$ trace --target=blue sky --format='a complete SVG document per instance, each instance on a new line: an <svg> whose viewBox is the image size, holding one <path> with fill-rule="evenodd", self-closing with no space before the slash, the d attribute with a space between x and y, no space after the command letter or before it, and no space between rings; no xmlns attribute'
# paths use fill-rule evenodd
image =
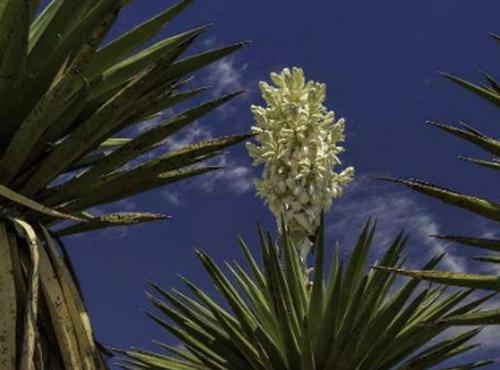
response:
<svg viewBox="0 0 500 370"><path fill-rule="evenodd" d="M193 84L214 86L203 98L241 88L248 89L247 94L205 118L167 144L171 146L228 133L249 131L252 121L248 105L261 103L256 84L271 72L290 66L302 66L308 78L328 83L327 106L347 121L346 153L342 157L345 164L356 167L357 180L333 206L328 218L328 235L331 242L338 240L346 251L368 216L377 217L380 227L374 254L381 252L387 240L403 227L412 234L409 245L409 265L417 265L428 256L442 249L443 245L425 236L441 232L469 233L479 236L498 236L498 226L462 211L450 208L399 187L370 180L369 175L384 174L422 178L445 186L495 199L499 195L492 172L458 161L457 154L486 158L480 151L425 125L426 119L454 123L461 120L493 136L497 129L492 122L498 111L438 76L435 71L443 70L472 79L478 78L477 70L487 70L495 76L500 50L487 33L497 32L500 3L496 0L470 1L462 0L376 1L344 1L252 0L244 2L225 0L199 0L163 31L164 36L210 22L216 23L191 51L249 39L254 43L233 56L197 74ZM209 288L207 278L193 253L193 248L203 248L218 260L240 258L235 237L240 234L255 246L257 221L274 230L274 219L254 193L251 180L258 175L242 146L231 150L221 161L227 167L226 171L188 181L138 196L111 207L117 209L159 211L174 216L169 221L124 229L98 232L65 238L81 282L98 338L105 344L121 348L132 346L151 348L151 339L170 341L168 335L152 323L140 310L148 307L144 294L147 278L165 287L182 287L176 275L181 274ZM113 37L173 3L162 0L132 0L112 32ZM449 247L450 255L442 268L478 271L479 267L465 257L475 252ZM489 330L481 337L486 347L473 355L497 356L500 330Z"/></svg>

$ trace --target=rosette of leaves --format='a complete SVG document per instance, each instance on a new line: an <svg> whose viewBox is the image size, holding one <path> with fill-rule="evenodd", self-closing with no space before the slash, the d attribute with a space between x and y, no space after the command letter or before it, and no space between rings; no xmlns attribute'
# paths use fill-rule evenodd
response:
<svg viewBox="0 0 500 370"><path fill-rule="evenodd" d="M500 203L492 200L466 194L457 191L444 188L431 183L413 179L409 180L394 178L383 178L386 180L399 183L426 195L436 198L450 205L470 211L495 222L500 222ZM481 159L465 157L459 157L464 161L493 170L500 170L500 141L462 123L461 128L431 121L431 126L471 143L488 153L493 159ZM456 286L490 290L500 292L500 275L469 274L434 271L430 272L418 271L397 270L398 273L431 281ZM490 74L482 73L486 83L479 85L448 74L442 74L448 79L471 92L485 101L500 109L500 85ZM500 252L500 240L483 238L477 236L459 235L438 235L433 237L446 241L453 242L461 245L480 249L491 252ZM500 324L500 308L452 318L449 320L457 325ZM474 259L489 264L500 264L500 255L491 254L474 257ZM500 36L492 35L495 41L500 43Z"/></svg>
<svg viewBox="0 0 500 370"><path fill-rule="evenodd" d="M163 219L165 215L145 212L105 214L98 217L89 212L90 208L113 202L145 191L218 169L202 163L228 147L245 139L245 134L221 137L161 153L161 142L236 96L236 92L211 100L165 119L159 114L204 92L206 88L188 88L188 79L195 71L239 49L245 43L238 43L184 57L184 52L207 27L198 27L145 46L193 1L184 0L107 43L102 42L128 0L2 0L0 5L0 295L0 369L51 369L104 369L106 365L95 341L83 301L62 244L58 243L50 229L64 221L74 221L73 225L57 232L61 235ZM146 130L132 130L133 126L157 116L158 124ZM125 129L133 133L127 137L120 136ZM150 159L137 162L138 157Z"/></svg>
<svg viewBox="0 0 500 370"><path fill-rule="evenodd" d="M450 326L442 320L448 317L473 311L491 296L464 302L473 290L444 294L444 289L425 285L418 279L412 279L404 284L399 284L396 275L378 270L367 271L369 252L376 226L369 222L361 233L349 259L341 261L339 249L335 249L331 263L325 263L327 259L322 225L315 238L313 276L306 280L301 259L289 232L285 232L280 243L276 243L271 236L260 230L260 252L262 260L259 264L242 239L240 244L248 266L244 268L238 262L226 263L226 273L205 252L197 251L198 256L220 297L211 297L194 283L183 277L182 280L191 294L175 290L167 291L152 283L155 294L148 294L148 298L158 312L147 314L159 325L180 341L180 345L157 344L163 349L161 353L138 350L124 351L120 365L125 369L142 370L203 370L207 369L230 370L275 370L279 369L316 370L370 370L447 368L444 362L476 347L469 342L480 330L472 329L453 336L436 338ZM399 267L403 262L402 253L407 238L401 233L390 245L380 261L381 265ZM472 369L490 365L492 361L480 361L454 366L447 369ZM423 270L431 270L444 256L439 254L423 266ZM440 320L439 324L428 324Z"/></svg>

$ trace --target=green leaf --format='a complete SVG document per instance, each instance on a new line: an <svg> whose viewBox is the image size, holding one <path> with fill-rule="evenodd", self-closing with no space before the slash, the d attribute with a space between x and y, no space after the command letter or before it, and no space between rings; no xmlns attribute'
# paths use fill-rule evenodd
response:
<svg viewBox="0 0 500 370"><path fill-rule="evenodd" d="M490 256L480 256L472 258L477 261L483 262L496 264L500 264L500 257Z"/></svg>
<svg viewBox="0 0 500 370"><path fill-rule="evenodd" d="M206 294L200 287L181 277L193 295L194 299L175 290L171 293L152 285L161 297L157 298L148 295L148 299L162 315L149 315L155 322L181 340L180 348L159 344L170 354L166 356L142 351L121 352L132 370L180 369L177 364L162 361L178 361L199 370L209 367L222 370L242 369L246 370L323 369L382 369L410 368L422 369L441 364L475 347L467 344L478 332L474 330L444 339L435 339L450 325L441 321L450 317L468 314L492 296L484 297L461 305L473 292L468 290L445 295L443 289L417 290L421 280L414 278L393 294L390 289L396 275L382 270L366 272L365 244L371 240L373 223L368 223L358 240L357 251L351 255L349 273L345 273L337 253L330 272L323 265L324 254L323 225L314 239L315 258L313 279L308 280L303 263L291 236L285 226L278 245L270 235L259 228L261 264L257 263L246 244L242 242L243 251L249 264L249 273L236 263L226 263L229 276L204 252L197 252L221 299L220 303ZM382 261L398 267L401 263L402 245L406 239L401 233L392 243ZM430 260L423 268L431 269L441 260L442 255ZM347 307L344 300L346 286L358 288L351 290ZM352 279L356 282L359 268L362 282L354 283L345 279Z"/></svg>
<svg viewBox="0 0 500 370"><path fill-rule="evenodd" d="M463 87L484 99L498 107L500 107L500 95L494 91L472 83L457 77L450 74L440 72L440 74L455 83L462 87Z"/></svg>
<svg viewBox="0 0 500 370"><path fill-rule="evenodd" d="M455 350L468 341L480 333L481 329L473 329L432 346L420 353L414 358L409 360L404 366L410 369L425 369L430 368L446 359L453 350Z"/></svg>
<svg viewBox="0 0 500 370"><path fill-rule="evenodd" d="M491 88L492 89L498 94L500 94L500 85L492 76L487 73L483 72L480 72L487 81Z"/></svg>
<svg viewBox="0 0 500 370"><path fill-rule="evenodd" d="M90 3L71 0L66 0L62 4L57 14L52 20L53 26L48 26L37 44L29 51L26 77L23 87L27 93L24 97L22 108L30 109L45 92L66 62L72 63L71 54L78 54L89 38L93 38L90 47L94 53L96 44L100 42L114 22L114 20L121 5L117 4L115 0L102 0L88 12L85 12ZM58 39L63 35L62 41ZM57 48L51 47L58 44Z"/></svg>
<svg viewBox="0 0 500 370"><path fill-rule="evenodd" d="M136 106L131 109L133 113L127 114L127 119L123 126L127 127L141 121L152 119L166 111L170 108L202 93L208 90L207 86L188 91L177 93L170 91L166 93L154 91L150 94L144 96L138 101Z"/></svg>
<svg viewBox="0 0 500 370"><path fill-rule="evenodd" d="M459 156L459 158L467 162L473 163L484 167L493 169L498 170L500 170L500 160L496 159L495 158L489 161L487 160L483 160L472 158L467 157Z"/></svg>
<svg viewBox="0 0 500 370"><path fill-rule="evenodd" d="M500 325L500 309L496 309L494 310L482 311L460 315L451 316L444 319L443 322L452 325L466 326L473 325Z"/></svg>
<svg viewBox="0 0 500 370"><path fill-rule="evenodd" d="M430 271L408 270L378 267L374 268L397 273L398 274L411 277L449 285L481 289L486 289L500 291L500 277L493 275L470 274L435 271Z"/></svg>
<svg viewBox="0 0 500 370"><path fill-rule="evenodd" d="M118 146L121 146L130 142L133 139L127 138L110 138L108 139L107 139L99 145L99 149L103 149L110 148Z"/></svg>
<svg viewBox="0 0 500 370"><path fill-rule="evenodd" d="M463 245L499 252L500 252L500 240L481 238L476 238L463 236L441 235L434 235L433 237L443 240L459 243Z"/></svg>
<svg viewBox="0 0 500 370"><path fill-rule="evenodd" d="M488 366L495 363L496 362L492 360L488 360L486 361L482 361L472 362L457 366L453 367L448 367L441 370L470 370Z"/></svg>
<svg viewBox="0 0 500 370"><path fill-rule="evenodd" d="M162 123L139 135L129 142L116 150L86 172L59 187L52 197L44 200L48 205L53 205L69 199L75 195L82 191L86 191L96 183L102 176L112 172L129 162L153 149L164 140L197 119L204 115L240 94L240 92L236 92L216 99L181 113ZM247 138L243 136L235 136L235 143Z"/></svg>
<svg viewBox="0 0 500 370"><path fill-rule="evenodd" d="M15 177L24 166L30 155L31 151L43 134L74 100L73 99L85 86L79 60L74 67L68 69L64 75L40 100L33 110L16 131L5 152L0 163L0 172L2 175L2 180L6 185Z"/></svg>
<svg viewBox="0 0 500 370"><path fill-rule="evenodd" d="M175 182L214 171L220 169L220 167L214 166L205 166L207 167L191 168L171 171L154 175L150 174L144 178L138 178L133 176L132 172L116 178L95 192L73 202L62 208L66 211L71 212L82 211L94 206L114 202L124 198Z"/></svg>
<svg viewBox="0 0 500 370"><path fill-rule="evenodd" d="M484 199L459 193L454 191L439 187L427 182L414 179L415 180L409 180L387 177L378 177L379 179L404 185L412 189L427 195L438 199L448 204L465 209L496 221L500 221L500 204Z"/></svg>
<svg viewBox="0 0 500 370"><path fill-rule="evenodd" d="M2 120L2 125L7 125L12 128L11 116L13 111L19 102L21 95L21 84L24 76L26 63L28 33L30 17L29 1L19 0L4 0L4 7L3 14L0 15L0 100L2 103L0 106L0 120ZM3 136L5 128L2 128L0 132Z"/></svg>
<svg viewBox="0 0 500 370"><path fill-rule="evenodd" d="M79 233L97 230L111 227L126 226L148 222L168 219L169 217L163 214L153 213L127 212L116 213L106 214L87 221L83 223L79 223L57 231L56 234L60 237Z"/></svg>
<svg viewBox="0 0 500 370"><path fill-rule="evenodd" d="M0 184L0 197L12 201L15 205L27 208L37 213L48 216L52 218L59 218L78 221L83 221L79 218L45 206L14 191Z"/></svg>
<svg viewBox="0 0 500 370"><path fill-rule="evenodd" d="M142 71L150 65L163 59L162 70L168 70L173 61L188 48L195 39L209 27L203 26L163 40L152 46L115 65L104 73L100 78L93 81L90 86L91 91L90 98L95 98L118 88Z"/></svg>
<svg viewBox="0 0 500 370"><path fill-rule="evenodd" d="M227 56L232 53L249 44L247 40L246 42L240 42L224 47L206 52L201 53L188 57L173 64L171 68L166 71L167 72L160 77L159 84L174 80L191 73Z"/></svg>
<svg viewBox="0 0 500 370"><path fill-rule="evenodd" d="M470 127L463 124L464 128L465 129L461 129L451 126L433 122L428 122L432 126L438 128L448 133L466 140L491 153L496 156L500 156L500 141L491 138Z"/></svg>
<svg viewBox="0 0 500 370"><path fill-rule="evenodd" d="M71 135L67 138L52 151L42 163L22 189L23 193L29 195L35 193L49 184L60 173L94 149L102 142L106 140L116 125L121 112L137 97L141 90L147 82L147 76L139 76L131 82L113 98L73 131Z"/></svg>
<svg viewBox="0 0 500 370"><path fill-rule="evenodd" d="M85 72L86 76L90 81L105 71L111 68L137 48L144 44L160 32L164 26L191 4L193 0L183 0L175 5L167 9L163 12L139 25L130 31L122 35L99 50L94 57Z"/></svg>

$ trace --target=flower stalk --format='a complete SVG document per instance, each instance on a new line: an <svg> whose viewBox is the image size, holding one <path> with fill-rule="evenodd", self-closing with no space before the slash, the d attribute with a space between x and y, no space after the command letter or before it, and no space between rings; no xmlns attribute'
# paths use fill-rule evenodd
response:
<svg viewBox="0 0 500 370"><path fill-rule="evenodd" d="M336 120L334 112L327 109L323 104L326 97L326 84L313 81L306 82L302 68L286 68L280 73L272 73L270 77L274 85L263 82L259 84L266 106L252 106L251 109L256 122L251 131L256 135L256 143L248 143L247 148L256 165L263 165L262 178L255 181L257 195L263 199L277 219L278 227L283 234L281 219L305 262L312 244L309 239L316 231L320 222L321 214L330 208L333 200L341 195L343 189L353 178L354 170L351 166L337 173L334 168L341 164L338 155L345 149L338 144L344 141L345 119Z"/></svg>

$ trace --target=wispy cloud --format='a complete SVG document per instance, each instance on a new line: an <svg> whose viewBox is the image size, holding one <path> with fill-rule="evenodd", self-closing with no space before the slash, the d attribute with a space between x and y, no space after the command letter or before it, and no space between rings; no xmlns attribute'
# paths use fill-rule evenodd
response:
<svg viewBox="0 0 500 370"><path fill-rule="evenodd" d="M201 124L197 120L188 127L182 131L175 135L166 139L164 143L169 150L175 150L194 143L207 140L214 138L214 134L210 128Z"/></svg>
<svg viewBox="0 0 500 370"><path fill-rule="evenodd" d="M173 135L168 137L153 149L149 151L123 166L123 168L129 170L154 158L169 151L177 150L187 145L202 141L208 140L214 137L212 130L209 128L200 124L199 121L193 121L188 127ZM163 122L163 117L144 122L136 128L136 132L141 133L150 130L162 122ZM170 110L170 115L174 116L173 110Z"/></svg>
<svg viewBox="0 0 500 370"><path fill-rule="evenodd" d="M213 87L212 93L215 95L219 95L228 91L240 90L246 88L245 73L248 68L248 63L239 63L237 58L233 56L229 56L210 65L206 71L206 75L205 79L207 83ZM203 40L202 43L206 48L214 47L217 40L215 36L209 37Z"/></svg>
<svg viewBox="0 0 500 370"><path fill-rule="evenodd" d="M248 192L253 186L254 173L251 167L241 164L240 161L230 158L228 153L224 153L204 163L206 164L225 167L217 171L192 179L187 186L183 186L183 191L177 190L173 192L168 189L162 194L165 200L174 205L182 203L183 193L195 189L207 192L212 192L222 189L233 193L240 194ZM194 122L190 127L164 141L164 150L175 150L188 145L198 142L213 139L215 135L211 128L203 125L198 122Z"/></svg>
<svg viewBox="0 0 500 370"><path fill-rule="evenodd" d="M169 190L171 189L167 189L162 191L161 190L161 195L169 204L174 206L178 206L182 204L181 194L179 191Z"/></svg>
<svg viewBox="0 0 500 370"><path fill-rule="evenodd" d="M218 189L223 188L237 194L242 194L250 191L253 187L254 174L252 168L238 164L236 161L229 159L227 155L221 155L214 160L213 165L225 167L220 170L207 175L202 179L204 180L198 182L198 186L205 192L212 192Z"/></svg>
<svg viewBox="0 0 500 370"><path fill-rule="evenodd" d="M247 104L252 95L254 88L257 84L247 76L248 64L242 63L235 57L227 57L209 66L205 72L203 80L205 84L211 86L210 92L213 97L217 97L235 91L245 90L245 94L239 97L236 102L225 104L217 109L217 114L223 118L235 115L238 111L237 104L238 102Z"/></svg>
<svg viewBox="0 0 500 370"><path fill-rule="evenodd" d="M203 39L201 43L202 43L202 45L208 48L214 46L217 40L217 37L214 35L210 36L209 36Z"/></svg>
<svg viewBox="0 0 500 370"><path fill-rule="evenodd" d="M213 86L213 94L219 95L228 91L240 90L245 88L244 74L248 67L248 64L239 64L235 58L230 57L226 57L209 67L207 75L207 82Z"/></svg>
<svg viewBox="0 0 500 370"><path fill-rule="evenodd" d="M327 231L331 237L340 242L341 247L348 248L354 244L354 240L367 220L371 218L377 221L377 231L375 236L373 253L377 259L385 252L388 245L403 228L410 237L406 251L407 259L406 266L412 268L419 267L432 256L443 252L447 253L442 263L438 266L440 270L461 272L468 271L478 272L478 268L471 265L469 257L461 253L464 249L456 249L448 248L448 244L429 236L440 234L440 225L433 213L418 202L418 196L414 196L412 192L400 189L372 180L360 178L347 189L346 194L332 207L331 218ZM500 346L500 332L497 326L486 327L473 341L481 344L484 351L488 352L490 356L492 351L496 352ZM450 337L469 328L454 328L446 331L442 337ZM496 309L500 303L500 298L492 300L481 309ZM484 237L497 237L497 233L490 229L486 229L478 234ZM477 292L469 299L475 299L484 294L484 292ZM487 271L483 269L479 270L483 273Z"/></svg>
<svg viewBox="0 0 500 370"><path fill-rule="evenodd" d="M448 252L440 267L453 271L461 271L465 269L466 257L450 253L445 248L447 244L429 236L440 234L440 225L430 210L423 207L412 194L407 191L396 189L392 186L365 179L358 179L353 185L348 188L345 195L334 205L332 214L333 220L327 229L331 235L339 238L344 243L350 244L354 242L353 237L357 235L365 222L370 218L377 220L377 229L375 244L378 248L374 251L377 256L385 252L385 247L381 248L378 246L387 246L403 228L410 236L410 246L407 250L409 264L413 267L417 267L436 254Z"/></svg>

